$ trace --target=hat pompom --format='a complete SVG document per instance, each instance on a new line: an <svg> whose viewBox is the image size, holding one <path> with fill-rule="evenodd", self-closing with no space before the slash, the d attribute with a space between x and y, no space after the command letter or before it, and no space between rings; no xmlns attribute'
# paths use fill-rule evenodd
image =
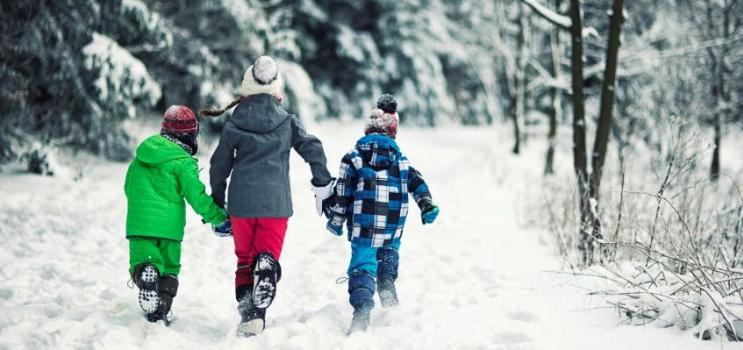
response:
<svg viewBox="0 0 743 350"><path fill-rule="evenodd" d="M276 60L270 56L264 55L258 57L253 64L245 71L241 87L241 94L245 97L260 94L269 94L280 98L283 87L283 82L278 70L278 64Z"/></svg>
<svg viewBox="0 0 743 350"><path fill-rule="evenodd" d="M266 85L270 84L277 79L278 73L278 64L273 58L269 56L264 55L257 58L252 68L252 74L254 78L258 83L262 85Z"/></svg>
<svg viewBox="0 0 743 350"><path fill-rule="evenodd" d="M392 114L397 112L397 101L396 97L390 94L382 94L378 99L376 104L378 108L382 110L386 113Z"/></svg>

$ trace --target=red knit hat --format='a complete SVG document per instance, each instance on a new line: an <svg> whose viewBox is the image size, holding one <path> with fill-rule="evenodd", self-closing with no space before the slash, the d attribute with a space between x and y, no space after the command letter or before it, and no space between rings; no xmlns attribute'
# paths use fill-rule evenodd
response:
<svg viewBox="0 0 743 350"><path fill-rule="evenodd" d="M176 134L194 134L198 132L199 126L198 122L192 110L185 106L177 105L173 105L166 110L162 124L162 128L164 131Z"/></svg>
<svg viewBox="0 0 743 350"><path fill-rule="evenodd" d="M396 138L397 130L399 122L399 117L397 113L388 113L380 109L373 109L365 126L365 134L377 133L386 135L392 138Z"/></svg>
<svg viewBox="0 0 743 350"><path fill-rule="evenodd" d="M365 134L377 133L387 135L392 138L396 138L397 130L399 122L399 117L397 113L397 100L392 94L383 94L377 101L377 108L372 111L367 122L365 129Z"/></svg>

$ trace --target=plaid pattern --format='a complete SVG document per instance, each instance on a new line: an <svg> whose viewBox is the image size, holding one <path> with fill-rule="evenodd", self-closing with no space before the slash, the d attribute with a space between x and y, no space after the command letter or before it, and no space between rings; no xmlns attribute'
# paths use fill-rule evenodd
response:
<svg viewBox="0 0 743 350"><path fill-rule="evenodd" d="M408 159L401 154L394 140L386 136L378 135L369 135L358 141L355 149L346 154L341 161L340 174L335 188L336 194L336 202L333 208L329 224L339 230L347 219L350 240L355 243L377 247L387 246L401 238L408 211L408 193L412 192L419 207L431 202L431 195L419 172L410 166Z"/></svg>

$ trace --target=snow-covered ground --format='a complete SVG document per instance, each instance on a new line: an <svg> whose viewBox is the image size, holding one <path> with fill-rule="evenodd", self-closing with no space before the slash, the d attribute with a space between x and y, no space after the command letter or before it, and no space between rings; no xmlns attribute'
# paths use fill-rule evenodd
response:
<svg viewBox="0 0 743 350"><path fill-rule="evenodd" d="M349 257L349 242L324 231L324 220L315 216L307 168L296 155L292 156L292 180L296 214L291 220L282 258L283 276L276 301L269 310L266 332L249 340L234 336L238 318L233 288L234 258L232 240L216 238L190 210L183 248L181 286L174 305L175 321L169 328L144 322L136 301L136 291L127 287L128 247L124 234L125 202L122 183L127 164L88 161L79 156L71 174L82 172L85 176L39 177L6 170L0 177L0 349L385 349L708 349L733 348L736 344L701 342L676 329L618 326L618 315L600 300L587 297L583 288L587 282L545 271L562 267L552 249L539 241L546 233L521 229L517 224L517 209L521 194L541 174L543 148L529 146L524 157L510 156L507 134L496 129L472 129L453 127L434 130L401 129L398 140L402 149L425 176L442 211L437 223L423 228L414 208L403 240L398 288L401 304L393 310L374 309L371 327L366 334L344 335L351 317L345 284L336 284L336 278L344 276ZM323 139L334 174L341 157L360 135L361 123L312 125L310 130ZM202 179L207 183L208 148L201 150Z"/></svg>

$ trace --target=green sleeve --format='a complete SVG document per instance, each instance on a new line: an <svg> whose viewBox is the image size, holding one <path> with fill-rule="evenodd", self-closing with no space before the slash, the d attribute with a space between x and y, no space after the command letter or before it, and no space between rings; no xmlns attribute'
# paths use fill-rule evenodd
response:
<svg viewBox="0 0 743 350"><path fill-rule="evenodd" d="M227 217L223 210L216 205L211 197L206 194L204 184L200 181L198 171L198 165L195 159L191 158L182 163L182 166L178 168L180 172L178 179L180 186L181 195L185 198L197 214L203 218L205 222L215 225L219 225L225 221Z"/></svg>

